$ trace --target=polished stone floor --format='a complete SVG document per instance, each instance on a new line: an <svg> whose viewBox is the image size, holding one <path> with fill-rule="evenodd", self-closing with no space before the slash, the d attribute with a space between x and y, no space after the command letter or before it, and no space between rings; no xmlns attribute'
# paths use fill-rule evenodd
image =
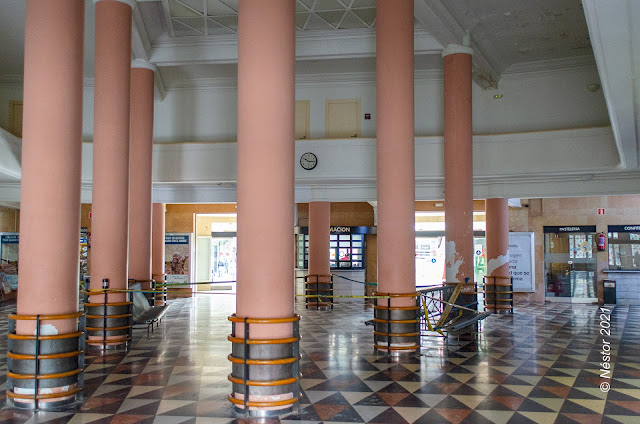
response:
<svg viewBox="0 0 640 424"><path fill-rule="evenodd" d="M477 340L471 341L424 337L421 356L393 362L383 355L376 355L372 348L372 328L363 324L372 317L372 306L361 304L336 304L334 311L309 311L299 302L297 311L301 314L303 393L299 411L268 422L295 423L580 423L640 423L640 307L618 306L610 312L610 332L612 379L600 378L603 340L600 310L594 305L553 304L517 307L514 316L491 316L484 321ZM146 330L136 330L132 350L126 354L87 358L85 401L75 412L39 413L0 409L0 421L4 423L216 423L249 422L235 416L226 397L231 388L228 381L230 344L226 339L231 327L226 318L234 309L234 296L201 294L194 298L174 300L159 329L147 339ZM0 341L2 390L6 379L6 338L5 334ZM0 306L0 330L6 334L6 315L15 305ZM610 383L608 394L600 390L601 383Z"/></svg>

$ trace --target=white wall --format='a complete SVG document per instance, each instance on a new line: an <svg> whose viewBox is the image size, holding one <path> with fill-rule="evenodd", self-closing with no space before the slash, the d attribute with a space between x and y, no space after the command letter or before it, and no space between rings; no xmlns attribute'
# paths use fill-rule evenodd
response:
<svg viewBox="0 0 640 424"><path fill-rule="evenodd" d="M475 84L473 94L474 134L533 131L608 125L609 120L602 90L592 93L587 91L586 85L599 81L595 66L570 70L530 73L504 74L500 81L498 90L483 90ZM164 101L156 101L154 142L235 141L237 130L237 91L234 78L217 80L217 86L169 90ZM325 99L360 98L362 107L362 137L375 137L376 100L374 75L367 73L351 74L329 74L299 78L296 87L296 99L310 101L310 138L324 138L324 125ZM415 86L415 127L417 136L441 135L443 130L442 75L438 72L417 72ZM14 84L4 85L0 83L0 127L6 128L8 121L8 101L22 99L22 88ZM83 140L92 140L93 116L93 88L91 80L85 80L83 122ZM364 113L371 113L371 120L364 120ZM502 94L504 98L497 100L492 98L496 94Z"/></svg>

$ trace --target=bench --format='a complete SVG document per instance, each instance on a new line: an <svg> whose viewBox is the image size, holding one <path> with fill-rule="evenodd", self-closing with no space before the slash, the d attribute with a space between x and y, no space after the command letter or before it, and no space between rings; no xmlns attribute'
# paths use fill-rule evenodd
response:
<svg viewBox="0 0 640 424"><path fill-rule="evenodd" d="M146 296L141 291L134 291L136 292L131 292L133 305L133 321L134 325L138 324L147 326L147 334L148 338L150 329L152 334L154 325L158 326L167 310L170 305L158 306L151 306ZM129 284L129 290L141 290L141 284L139 283Z"/></svg>

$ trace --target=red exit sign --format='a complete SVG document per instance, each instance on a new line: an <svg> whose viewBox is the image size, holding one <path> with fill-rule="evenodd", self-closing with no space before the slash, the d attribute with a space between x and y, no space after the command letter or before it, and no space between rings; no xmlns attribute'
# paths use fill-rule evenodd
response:
<svg viewBox="0 0 640 424"><path fill-rule="evenodd" d="M605 209L603 208L598 208L598 215L605 215Z"/></svg>

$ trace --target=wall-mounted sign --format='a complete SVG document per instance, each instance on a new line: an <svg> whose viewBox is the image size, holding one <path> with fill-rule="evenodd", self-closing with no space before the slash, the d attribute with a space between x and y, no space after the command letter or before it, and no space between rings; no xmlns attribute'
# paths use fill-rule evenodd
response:
<svg viewBox="0 0 640 424"><path fill-rule="evenodd" d="M190 283L191 239L191 234L185 233L165 233L165 271L168 283Z"/></svg>
<svg viewBox="0 0 640 424"><path fill-rule="evenodd" d="M534 232L509 232L509 266L510 274L513 278L513 292L535 292L535 267Z"/></svg>
<svg viewBox="0 0 640 424"><path fill-rule="evenodd" d="M329 228L330 234L376 234L377 230L377 227L357 226L332 226ZM295 227L294 234L309 234L309 227Z"/></svg>
<svg viewBox="0 0 640 424"><path fill-rule="evenodd" d="M609 225L608 227L608 231L609 233L616 232L620 233L635 232L640 232L640 225Z"/></svg>
<svg viewBox="0 0 640 424"><path fill-rule="evenodd" d="M605 209L603 208L598 208L598 215L604 215L605 213Z"/></svg>
<svg viewBox="0 0 640 424"><path fill-rule="evenodd" d="M1 288L5 293L9 293L12 290L16 290L18 285L18 269L19 247L19 233L0 233L0 282Z"/></svg>
<svg viewBox="0 0 640 424"><path fill-rule="evenodd" d="M596 233L596 226L594 225L592 226L543 226L543 233Z"/></svg>

